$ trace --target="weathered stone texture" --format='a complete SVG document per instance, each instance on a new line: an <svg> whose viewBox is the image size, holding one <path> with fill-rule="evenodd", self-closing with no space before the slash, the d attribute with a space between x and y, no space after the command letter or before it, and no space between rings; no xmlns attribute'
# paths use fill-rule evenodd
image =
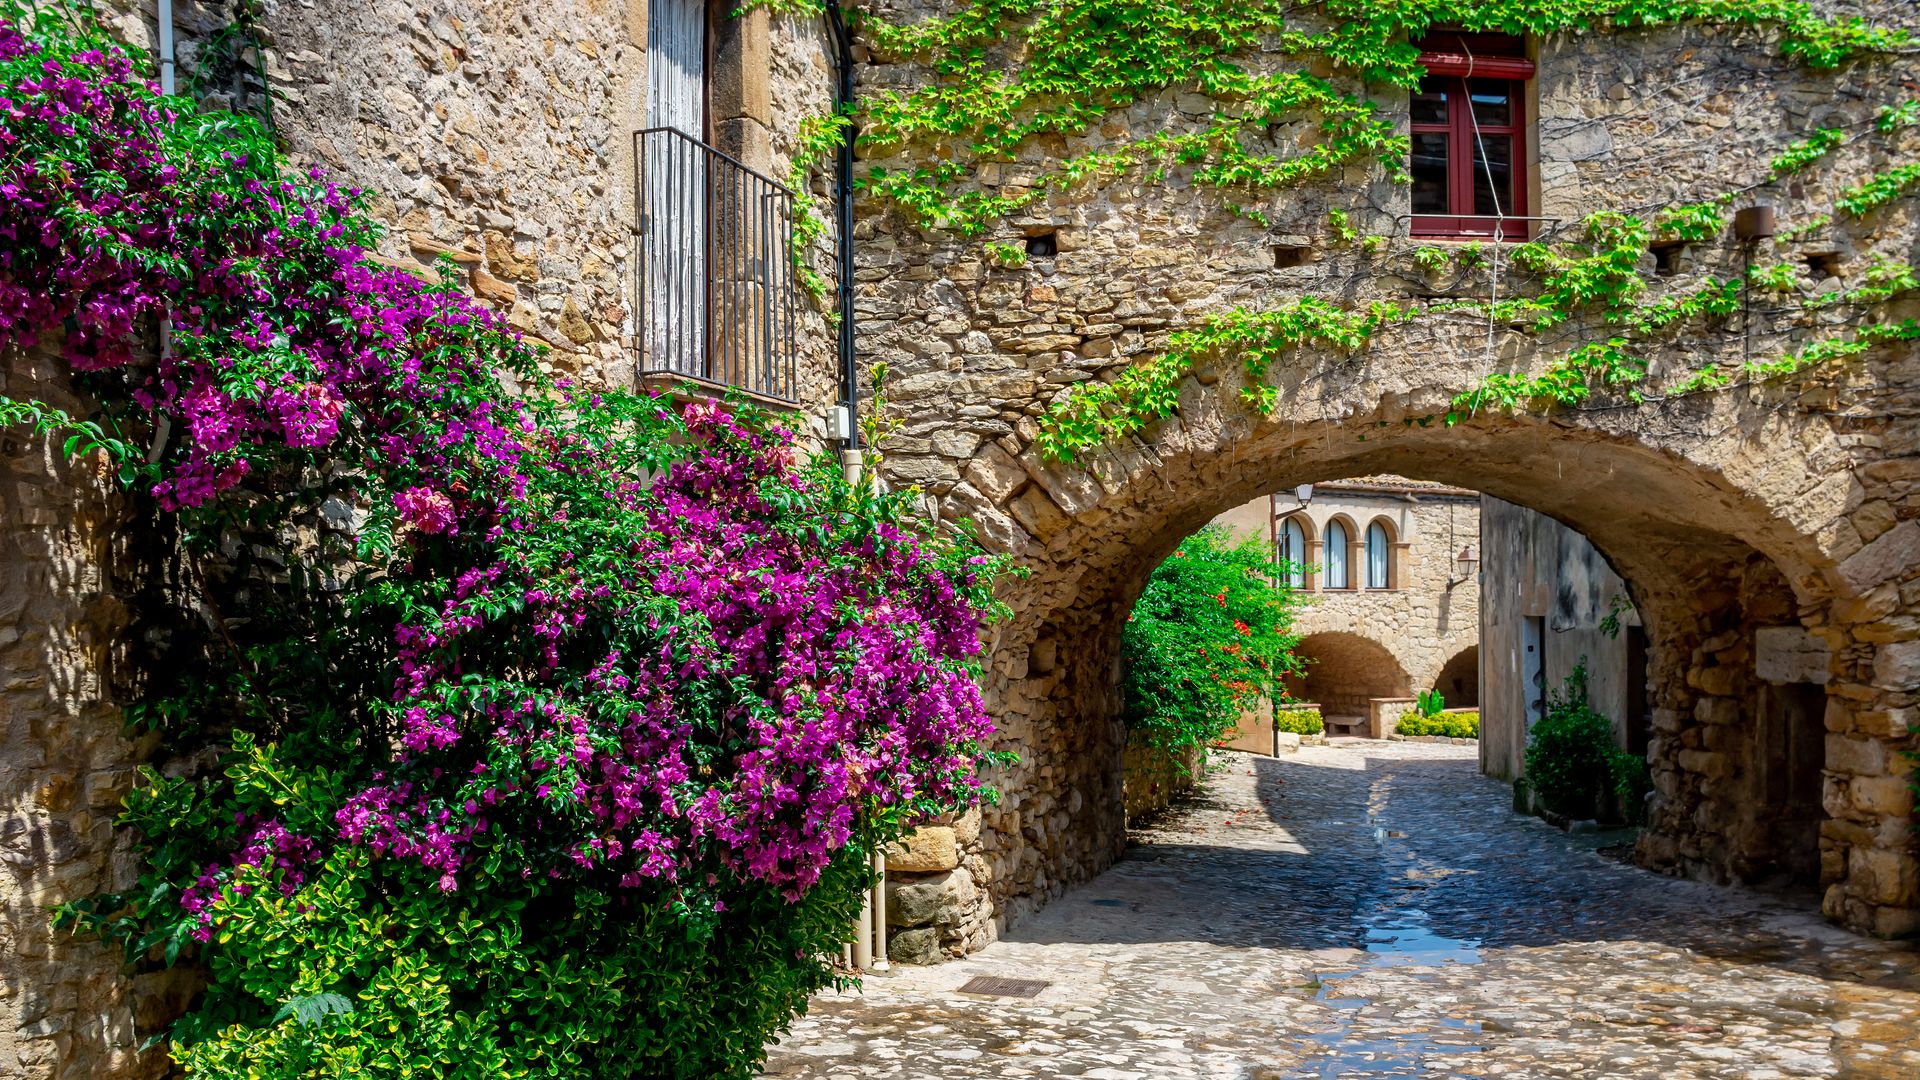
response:
<svg viewBox="0 0 1920 1080"><path fill-rule="evenodd" d="M1226 508L1295 484L1388 472L1482 491L1555 517L1587 536L1629 583L1650 642L1656 796L1643 862L1715 879L1771 874L1781 866L1789 823L1768 811L1764 720L1782 692L1756 673L1756 632L1797 625L1830 650L1824 725L1848 745L1820 763L1832 791L1817 839L1828 914L1854 928L1889 933L1915 920L1911 832L1889 784L1916 700L1906 634L1920 603L1920 559L1914 559L1920 366L1911 349L1883 349L1795 384L1543 418L1481 415L1452 426L1425 421L1490 371L1538 371L1572 344L1617 332L1588 315L1541 340L1457 311L1391 327L1353 354L1306 348L1273 366L1279 407L1265 419L1239 403L1242 375L1230 356L1200 365L1181 385L1178 415L1066 467L1039 458L1037 416L1084 381L1112 378L1207 313L1319 295L1349 303L1488 297L1495 286L1485 267L1428 274L1415 264L1403 233L1408 192L1358 165L1273 196L1198 191L1180 166L1158 182L1136 173L1060 189L982 238L1010 242L1052 231L1059 252L1017 270L993 265L978 243L926 230L881 203L863 203L856 311L866 352L889 360L901 434L887 467L891 481L922 484L946 516L975 518L989 544L1020 557L1033 575L1008 591L1015 616L997 635L988 688L1006 747L1020 754L962 867L984 864L980 918L1001 925L1107 865L1118 851L1124 810L1117 680L1117 634L1148 570L1184 536ZM1915 133L1859 141L1789 182L1767 184L1770 158L1813 126L1864 128L1887 95L1884 64L1814 73L1781 57L1768 31L1685 28L1551 36L1539 41L1537 207L1567 222L1603 208L1642 212L1755 184L1788 228L1826 210L1839 189L1920 150ZM1773 248L1767 256L1833 268L1813 289L1851 287L1877 258L1909 259L1917 212L1911 198ZM1089 135L1037 139L1014 160L978 169L980 190L1013 192L1068 155L1184 123L1206 102L1171 90L1112 113ZM1687 328L1674 348L1652 347L1655 371L1780 353L1837 323L1760 311L1744 335ZM1652 299L1741 274L1747 255L1731 232L1676 252L1670 277L1644 265ZM864 93L914 85L927 75L913 60L885 57L861 70ZM1363 232L1391 238L1376 256L1330 243L1328 209L1348 209ZM1880 22L1912 24L1911 8L1882 1L1864 5ZM911 22L935 6L903 0L880 10ZM1531 285L1503 258L1500 297ZM1228 206L1255 204L1268 224ZM871 164L908 166L903 152Z"/></svg>
<svg viewBox="0 0 1920 1080"><path fill-rule="evenodd" d="M146 747L123 738L116 684L130 618L120 575L128 571L127 511L111 472L99 456L70 461L61 454L62 436L40 439L17 429L0 432L0 729L8 749L0 758L0 957L0 1005L11 1022L0 1024L0 1076L52 1080L163 1075L164 1053L137 1054L135 982L122 971L120 948L81 940L52 927L52 905L132 885L139 870L114 822ZM84 416L90 405L72 392L62 359L40 352L6 355L0 373L0 395L42 400Z"/></svg>

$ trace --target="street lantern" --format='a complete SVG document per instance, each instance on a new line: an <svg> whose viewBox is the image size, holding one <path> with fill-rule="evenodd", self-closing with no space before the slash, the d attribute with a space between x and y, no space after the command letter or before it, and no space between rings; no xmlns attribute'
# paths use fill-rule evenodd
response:
<svg viewBox="0 0 1920 1080"><path fill-rule="evenodd" d="M1295 495L1300 504L1304 506L1310 503L1313 493L1313 485L1310 483L1298 485L1295 489Z"/></svg>
<svg viewBox="0 0 1920 1080"><path fill-rule="evenodd" d="M1473 578L1478 561L1477 556L1471 545L1467 545L1462 548L1455 560L1459 576L1450 583L1454 584L1461 583Z"/></svg>

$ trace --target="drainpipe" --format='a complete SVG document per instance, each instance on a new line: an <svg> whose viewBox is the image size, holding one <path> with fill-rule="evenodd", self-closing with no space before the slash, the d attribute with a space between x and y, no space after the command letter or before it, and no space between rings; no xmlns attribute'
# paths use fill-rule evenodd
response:
<svg viewBox="0 0 1920 1080"><path fill-rule="evenodd" d="M157 45L161 94L172 95L175 91L175 48L172 0L158 0L157 7L158 38Z"/></svg>
<svg viewBox="0 0 1920 1080"><path fill-rule="evenodd" d="M859 395L854 308L853 199L854 128L849 120L837 151L834 190L837 242L838 352L842 401L847 417L847 432L841 454L843 468L850 483L858 484L865 480L859 421ZM876 883L863 901L853 940L842 950L843 963L858 969L885 973L890 967L887 951L886 881L884 854L876 851L871 858ZM824 15L831 45L836 78L832 104L837 115L850 117L855 94L851 41L839 0L824 0Z"/></svg>
<svg viewBox="0 0 1920 1080"><path fill-rule="evenodd" d="M844 449L851 451L860 449L858 370L855 351L853 225L853 170L855 130L849 122L838 150L834 191L838 244L838 304L840 315L838 346L843 403L847 411L848 429ZM849 116L855 96L851 41L839 0L825 0L824 12L834 56L836 79L833 104L837 115Z"/></svg>
<svg viewBox="0 0 1920 1080"><path fill-rule="evenodd" d="M157 46L160 88L163 95L172 96L175 91L176 58L172 0L157 0ZM169 440L171 423L169 415L161 411L156 418L154 439L148 453L148 464L158 462ZM163 366L173 353L171 334L173 327L171 318L172 308L168 304L159 321L158 333L159 358Z"/></svg>

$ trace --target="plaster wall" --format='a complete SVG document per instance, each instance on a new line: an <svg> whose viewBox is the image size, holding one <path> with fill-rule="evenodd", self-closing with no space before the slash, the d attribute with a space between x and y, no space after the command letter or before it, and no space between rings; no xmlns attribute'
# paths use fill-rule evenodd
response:
<svg viewBox="0 0 1920 1080"><path fill-rule="evenodd" d="M1510 782L1524 773L1524 754L1530 722L1528 704L1534 695L1524 681L1527 618L1537 619L1542 633L1545 690L1558 693L1576 664L1586 668L1590 706L1614 722L1617 744L1628 747L1632 695L1646 696L1643 670L1637 687L1629 668L1629 642L1641 623L1630 606L1620 612L1618 634L1608 635L1600 626L1616 603L1631 603L1628 587L1587 539L1551 518L1486 495L1481 510L1484 549L1481 608L1481 756L1483 772Z"/></svg>

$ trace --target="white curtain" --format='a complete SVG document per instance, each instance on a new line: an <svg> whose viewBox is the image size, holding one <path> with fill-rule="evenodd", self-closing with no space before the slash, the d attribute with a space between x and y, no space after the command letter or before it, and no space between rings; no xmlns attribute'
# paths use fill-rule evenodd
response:
<svg viewBox="0 0 1920 1080"><path fill-rule="evenodd" d="M1379 523L1370 524L1366 534L1367 587L1383 589L1390 587L1390 543L1386 529Z"/></svg>
<svg viewBox="0 0 1920 1080"><path fill-rule="evenodd" d="M1282 525L1280 558L1289 565L1285 569L1287 583L1294 588L1304 588L1306 583L1306 538L1303 528L1297 519L1287 519Z"/></svg>
<svg viewBox="0 0 1920 1080"><path fill-rule="evenodd" d="M647 229L643 297L648 368L706 377L708 298L708 161L699 144L705 140L707 34L705 0L649 0L647 127L673 127L690 139L655 132L644 137L641 162Z"/></svg>
<svg viewBox="0 0 1920 1080"><path fill-rule="evenodd" d="M1343 589L1351 587L1348 569L1350 541L1347 530L1343 524L1336 521L1328 524L1324 538L1326 573L1326 587L1330 589Z"/></svg>

